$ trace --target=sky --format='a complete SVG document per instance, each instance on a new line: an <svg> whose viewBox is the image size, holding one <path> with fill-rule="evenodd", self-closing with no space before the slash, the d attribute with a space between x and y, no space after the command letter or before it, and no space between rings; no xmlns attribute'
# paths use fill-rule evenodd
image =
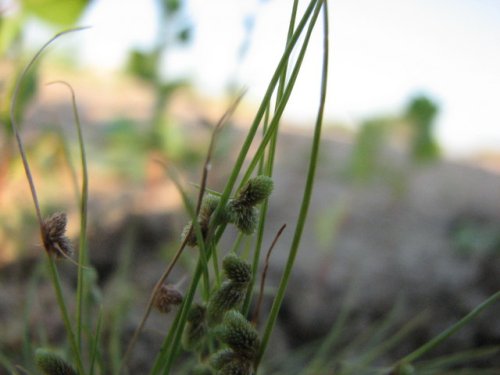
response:
<svg viewBox="0 0 500 375"><path fill-rule="evenodd" d="M425 94L438 103L440 110L436 123L436 136L448 155L462 156L482 150L500 150L500 0L332 0L330 4L330 46L331 56L326 117L354 127L368 117L400 113L413 95ZM167 77L188 76L201 91L210 95L223 95L230 81L249 88L248 98L256 100L262 96L283 49L292 0L188 0L185 5L184 18L194 26L192 42L187 46L171 50L165 59L164 72ZM153 44L158 31L158 10L155 0L97 0L92 3L79 24L93 26L80 37L79 59L82 63L107 69L119 68L131 47L147 49ZM321 52L320 26L311 41L309 53L285 116L290 122L312 123L318 104ZM307 1L301 1L302 9Z"/></svg>

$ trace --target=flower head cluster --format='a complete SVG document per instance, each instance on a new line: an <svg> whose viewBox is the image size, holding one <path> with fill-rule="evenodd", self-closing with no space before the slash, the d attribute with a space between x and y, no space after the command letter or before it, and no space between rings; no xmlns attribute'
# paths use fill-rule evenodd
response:
<svg viewBox="0 0 500 375"><path fill-rule="evenodd" d="M154 298L153 305L156 308L162 313L169 313L173 305L178 305L182 303L183 297L181 293L177 290L171 286L163 285L158 289Z"/></svg>
<svg viewBox="0 0 500 375"><path fill-rule="evenodd" d="M35 360L38 367L45 375L75 375L78 373L67 362L58 355L50 351L45 349L40 348L35 351Z"/></svg>
<svg viewBox="0 0 500 375"><path fill-rule="evenodd" d="M224 281L221 286L211 297L208 303L207 310L207 317L209 325L214 325L220 323L225 313L230 310L239 308L245 297L247 288L252 276L250 265L233 254L228 254L223 261L223 266L224 272L228 280Z"/></svg>
<svg viewBox="0 0 500 375"><path fill-rule="evenodd" d="M257 332L251 323L247 321L241 313L235 310L231 310L226 313L222 323L217 330L217 335L221 342L227 345L230 349L225 349L217 353L212 357L211 362L218 375L227 375L231 374L246 375L250 375L259 347L260 343Z"/></svg>
<svg viewBox="0 0 500 375"><path fill-rule="evenodd" d="M205 340L207 332L207 328L205 319L206 313L206 307L202 305L198 304L193 304L188 312L187 321L186 325L183 332L182 342L184 349L191 351L198 351L202 346Z"/></svg>
<svg viewBox="0 0 500 375"><path fill-rule="evenodd" d="M250 234L254 233L258 220L258 211L255 206L259 204L269 197L273 189L273 180L269 177L264 175L260 175L249 180L238 192L235 198L229 201L227 210L228 212L228 220L233 223L239 230L245 234Z"/></svg>
<svg viewBox="0 0 500 375"><path fill-rule="evenodd" d="M210 220L212 215L216 209L219 203L220 199L219 197L211 194L207 194L203 199L202 203L198 217L198 223L200 227L203 238L205 238L208 232ZM198 242L194 229L195 228L191 229L193 223L190 221L185 227L182 234L182 238L185 239L188 235L187 245L193 247L197 246Z"/></svg>
<svg viewBox="0 0 500 375"><path fill-rule="evenodd" d="M69 257L73 254L73 248L69 239L65 236L67 221L67 217L65 213L60 212L52 215L43 221L42 226L42 238L44 247L49 254L58 258Z"/></svg>

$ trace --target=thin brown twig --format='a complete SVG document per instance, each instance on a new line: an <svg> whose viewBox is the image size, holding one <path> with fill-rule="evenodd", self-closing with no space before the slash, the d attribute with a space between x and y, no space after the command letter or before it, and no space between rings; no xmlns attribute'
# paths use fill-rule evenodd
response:
<svg viewBox="0 0 500 375"><path fill-rule="evenodd" d="M253 314L252 321L253 324L256 325L258 324L258 319L263 299L264 291L265 280L266 278L269 265L270 256L273 249L279 238L286 227L284 223L277 233L266 255L264 266L261 277L261 281L259 294L255 309Z"/></svg>
<svg viewBox="0 0 500 375"><path fill-rule="evenodd" d="M123 357L121 365L118 373L122 372L127 362L135 344L152 310L155 297L158 291L170 274L185 248L193 230L193 226L192 223L188 232L171 261L155 285L150 296L145 312L129 343L126 351ZM211 159L215 145L216 137L224 125L233 113L244 95L245 91L243 91L223 115L214 128L207 153L207 156L203 168L199 192L197 200L196 213L195 217L197 217L200 211L211 165ZM158 160L156 160L162 164L165 164ZM178 184L175 180L174 184Z"/></svg>

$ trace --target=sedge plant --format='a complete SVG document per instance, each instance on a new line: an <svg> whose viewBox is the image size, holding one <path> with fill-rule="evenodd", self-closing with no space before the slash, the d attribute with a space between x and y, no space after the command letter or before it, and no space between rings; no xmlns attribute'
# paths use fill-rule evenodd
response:
<svg viewBox="0 0 500 375"><path fill-rule="evenodd" d="M326 99L329 57L328 1L324 0L309 0L302 14L298 13L299 1L294 0L284 50L248 131L223 189L219 192L209 189L207 182L218 135L244 94L237 98L214 129L198 186L198 194L194 204L180 173L158 160L181 194L182 200L190 219L180 237L177 251L152 289L142 317L130 340L122 349L115 346L112 373L126 374L137 342L153 309L163 314L175 314L154 361L150 365L149 374L170 374L176 371L182 351L192 355L190 374L251 375L266 371L262 361L277 321L299 249L313 191ZM86 315L93 314L88 296L92 280L88 254L87 229L88 177L84 141L74 93L70 85L73 108L80 146L82 185L79 196L80 218L80 239L76 264L77 284L75 318L70 317L68 303L63 296L57 262L72 258L72 244L65 234L66 214L53 212L47 219L43 218L34 182L15 119L16 95L26 74L48 45L64 34L83 29L79 28L61 32L44 45L26 67L18 80L11 105L11 121L32 195L48 265L70 348L70 355L65 358L56 352L42 348L33 354L40 371L48 375L108 373L110 367L103 364L104 352L102 342L106 324L100 309L93 320ZM265 259L262 255L268 205L274 190L273 173L281 120L307 53L311 36L318 24L322 24L323 47L322 52L322 75L319 84L320 96L299 212L293 231L289 254L270 310L262 324L257 324L270 252L284 228L279 231ZM458 324L387 369L388 373L408 373L415 361L499 299L498 292ZM167 282L187 246L194 248L198 256L185 293ZM322 369L323 357L336 340L340 327L338 325L311 364L311 369ZM221 239L228 226L233 226L240 232L230 250L222 248ZM380 347L368 352L363 361L367 364L381 351L393 345L404 336L405 331ZM250 254L242 255L243 239L254 236L254 248ZM265 262L259 292L255 293L258 273ZM254 153L249 153L259 130L263 132ZM257 301L257 310L250 316L251 301Z"/></svg>

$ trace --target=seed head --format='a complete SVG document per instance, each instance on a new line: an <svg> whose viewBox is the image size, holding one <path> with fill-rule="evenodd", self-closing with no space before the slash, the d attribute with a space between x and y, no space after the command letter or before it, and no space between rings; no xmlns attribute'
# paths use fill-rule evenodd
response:
<svg viewBox="0 0 500 375"><path fill-rule="evenodd" d="M234 254L230 254L226 255L223 261L223 268L226 275L228 279L235 282L242 283L246 283L250 282L252 274L250 265Z"/></svg>
<svg viewBox="0 0 500 375"><path fill-rule="evenodd" d="M212 194L208 194L204 196L201 207L200 206L199 220L202 222L207 222L207 225L211 217L211 216L216 209L220 201L220 197L217 196Z"/></svg>
<svg viewBox="0 0 500 375"><path fill-rule="evenodd" d="M212 326L221 322L224 315L228 310L239 308L244 300L247 286L247 283L239 283L232 281L224 281L221 286L211 297L208 303L207 312L208 323Z"/></svg>
<svg viewBox="0 0 500 375"><path fill-rule="evenodd" d="M173 286L162 285L156 293L153 304L161 313L169 313L173 305L178 305L182 303L183 298L181 293L177 290L172 287Z"/></svg>
<svg viewBox="0 0 500 375"><path fill-rule="evenodd" d="M199 214L197 219L204 239L206 238L208 231L211 217L213 213L216 209L220 201L219 197L212 194L207 194L203 199ZM187 245L194 248L197 244L197 240L194 228L191 232L187 241ZM182 235L182 240L184 240L189 233L191 228L192 222L189 222L183 230ZM227 215L223 213L223 220L227 221L226 217Z"/></svg>
<svg viewBox="0 0 500 375"><path fill-rule="evenodd" d="M257 225L258 219L258 211L255 207L243 205L236 200L232 200L227 204L228 212L229 222L233 223L241 232L247 235L250 235L254 233Z"/></svg>
<svg viewBox="0 0 500 375"><path fill-rule="evenodd" d="M244 375L250 375L251 364L248 360L242 357L230 349L226 349L220 351L216 353L212 356L210 361L213 368L217 370L217 375L222 374L227 375L231 374Z"/></svg>
<svg viewBox="0 0 500 375"><path fill-rule="evenodd" d="M207 329L205 319L206 308L199 304L193 304L190 309L188 313L187 320L183 333L182 340L182 344L185 349L189 351L198 351L202 345L206 337Z"/></svg>
<svg viewBox="0 0 500 375"><path fill-rule="evenodd" d="M77 375L77 372L64 360L56 354L46 349L38 348L35 353L35 360L38 367L45 375Z"/></svg>
<svg viewBox="0 0 500 375"><path fill-rule="evenodd" d="M49 254L61 258L65 256L69 257L74 252L70 240L65 236L67 221L67 217L65 213L60 212L52 215L43 221L42 228L42 238L44 247Z"/></svg>
<svg viewBox="0 0 500 375"><path fill-rule="evenodd" d="M257 205L270 196L274 186L272 179L269 177L264 175L260 175L248 180L247 182L238 192L235 200L240 204L245 206L250 207Z"/></svg>
<svg viewBox="0 0 500 375"><path fill-rule="evenodd" d="M260 344L259 342L258 333L251 323L247 321L245 317L241 313L236 310L227 311L224 317L223 321L217 332L219 339L226 344L236 353L249 360L253 360L258 350Z"/></svg>
<svg viewBox="0 0 500 375"><path fill-rule="evenodd" d="M243 359L236 359L233 361L229 362L218 371L216 375L251 375L251 366L252 366L250 362Z"/></svg>

